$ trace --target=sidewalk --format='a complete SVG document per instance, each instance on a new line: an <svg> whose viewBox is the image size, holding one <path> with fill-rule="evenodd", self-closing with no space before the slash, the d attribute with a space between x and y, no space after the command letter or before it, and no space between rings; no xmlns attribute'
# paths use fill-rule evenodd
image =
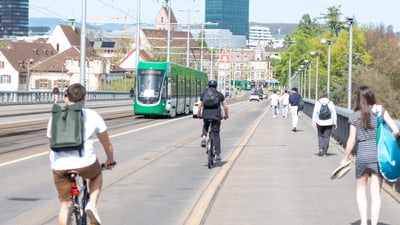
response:
<svg viewBox="0 0 400 225"><path fill-rule="evenodd" d="M206 225L312 225L342 225L347 224L354 225L359 224L359 218L355 194L354 164L352 164L352 170L343 178L339 180L330 180L330 174L338 165L343 155L341 147L336 145L332 139L327 157L320 157L316 154L318 149L316 131L311 125L310 119L304 116L300 118L297 132L291 132L291 118L272 118L271 113L268 112L239 157L214 197L214 201L203 221ZM380 220L382 225L394 225L399 224L399 218L400 204L383 190L382 195L382 204Z"/></svg>

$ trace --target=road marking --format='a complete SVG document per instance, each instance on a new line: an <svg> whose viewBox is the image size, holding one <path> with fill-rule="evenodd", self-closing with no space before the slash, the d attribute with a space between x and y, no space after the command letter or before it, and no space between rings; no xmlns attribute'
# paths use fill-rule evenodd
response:
<svg viewBox="0 0 400 225"><path fill-rule="evenodd" d="M10 161L3 163L0 164L0 168L1 167L12 164L24 161L30 159L38 157L45 155L49 153L47 150L46 152L44 152L32 155L25 157Z"/></svg>
<svg viewBox="0 0 400 225"><path fill-rule="evenodd" d="M194 207L186 221L184 225L197 225L201 224L203 218L219 186L227 176L232 167L244 148L246 144L247 144L264 117L265 117L268 111L269 110L265 110L263 114L261 114L251 127L249 131L244 133L247 133L247 135L243 137L239 144L234 150L231 154L227 161L217 173L208 186L202 195L201 195L199 200Z"/></svg>
<svg viewBox="0 0 400 225"><path fill-rule="evenodd" d="M177 118L165 121L165 122L155 124L143 127L118 134L110 135L110 138L112 138L128 134L140 131L146 129L162 125L169 123L174 122L177 120L181 120L186 118L188 117L180 117L182 118ZM2 163L0 163L0 167L2 167L13 164L21 162L27 160L35 158L49 154L49 151L46 151L39 153L21 158L6 162ZM99 141L96 138L95 142Z"/></svg>

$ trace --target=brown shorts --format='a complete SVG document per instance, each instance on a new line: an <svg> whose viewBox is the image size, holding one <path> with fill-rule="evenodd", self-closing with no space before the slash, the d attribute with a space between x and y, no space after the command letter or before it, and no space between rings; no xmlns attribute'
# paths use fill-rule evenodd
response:
<svg viewBox="0 0 400 225"><path fill-rule="evenodd" d="M96 160L96 162L91 165L86 167L68 170L53 170L53 176L55 185L58 192L58 197L60 201L69 201L73 198L72 197L70 193L71 188L70 184L69 179L66 175L68 171L74 170L75 171L79 171L81 177L85 179L93 179L97 177L97 176L101 174L101 168L100 164L98 160Z"/></svg>

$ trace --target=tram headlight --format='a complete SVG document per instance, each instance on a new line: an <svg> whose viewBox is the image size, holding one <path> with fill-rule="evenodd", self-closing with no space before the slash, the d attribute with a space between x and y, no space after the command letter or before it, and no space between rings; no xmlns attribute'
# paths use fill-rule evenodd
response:
<svg viewBox="0 0 400 225"><path fill-rule="evenodd" d="M165 109L168 111L172 110L171 109L171 101L169 100L167 101L166 102Z"/></svg>

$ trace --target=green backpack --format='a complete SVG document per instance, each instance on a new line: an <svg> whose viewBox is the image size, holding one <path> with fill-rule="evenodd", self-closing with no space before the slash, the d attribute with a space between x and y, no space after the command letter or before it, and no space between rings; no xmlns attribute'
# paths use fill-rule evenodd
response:
<svg viewBox="0 0 400 225"><path fill-rule="evenodd" d="M84 102L80 101L74 104L66 105L63 109L59 104L54 104L52 108L51 136L51 142L50 146L52 150L56 152L67 151L79 151L80 156L82 156L81 151L84 145L83 135L84 129L84 121L82 109L83 107L83 103Z"/></svg>

